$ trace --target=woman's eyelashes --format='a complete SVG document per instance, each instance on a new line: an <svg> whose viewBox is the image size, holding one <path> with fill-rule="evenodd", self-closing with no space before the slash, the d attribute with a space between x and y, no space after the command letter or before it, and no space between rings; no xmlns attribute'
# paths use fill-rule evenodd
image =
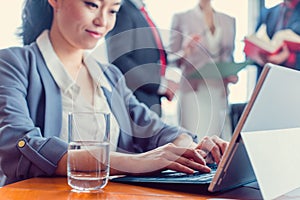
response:
<svg viewBox="0 0 300 200"><path fill-rule="evenodd" d="M109 13L113 14L117 14L119 10L120 9L113 9L109 11L111 12Z"/></svg>
<svg viewBox="0 0 300 200"><path fill-rule="evenodd" d="M98 9L100 6L101 5L91 1L86 1L83 3L87 4L85 5L92 9ZM118 8L113 8L109 10L111 11L108 11L112 14L114 14L118 13L119 9L119 5ZM113 6L116 7L116 5Z"/></svg>
<svg viewBox="0 0 300 200"><path fill-rule="evenodd" d="M89 7L93 9L98 9L99 7L100 6L95 3L90 1L85 1L85 4Z"/></svg>

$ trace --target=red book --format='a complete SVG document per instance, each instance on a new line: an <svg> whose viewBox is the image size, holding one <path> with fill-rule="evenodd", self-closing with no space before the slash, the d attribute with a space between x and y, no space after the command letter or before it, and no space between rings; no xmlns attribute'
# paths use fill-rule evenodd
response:
<svg viewBox="0 0 300 200"><path fill-rule="evenodd" d="M300 41L298 42L286 40L284 40L284 42L288 47L290 51L295 52L300 52Z"/></svg>
<svg viewBox="0 0 300 200"><path fill-rule="evenodd" d="M244 51L247 57L255 61L258 61L262 59L262 57L267 56L274 55L280 52L283 46L286 44L290 52L300 52L300 36L293 32L292 30L288 29L283 30L279 31L275 34L274 35L272 39L270 39L267 35L265 31L265 27L262 27L262 31L256 34L251 35L247 37L245 37L244 42L245 42Z"/></svg>
<svg viewBox="0 0 300 200"><path fill-rule="evenodd" d="M254 35L247 37L244 40L245 44L244 49L244 51L247 57L255 61L259 61L263 58L260 57L274 55L280 52L282 47L282 44L278 45L271 45L270 42L267 42L262 40L258 38Z"/></svg>
<svg viewBox="0 0 300 200"><path fill-rule="evenodd" d="M296 34L296 33L289 29L287 29L279 31L273 36L272 41L277 41L279 44L280 42L286 44L290 51L293 52L299 52L300 50L300 36Z"/></svg>

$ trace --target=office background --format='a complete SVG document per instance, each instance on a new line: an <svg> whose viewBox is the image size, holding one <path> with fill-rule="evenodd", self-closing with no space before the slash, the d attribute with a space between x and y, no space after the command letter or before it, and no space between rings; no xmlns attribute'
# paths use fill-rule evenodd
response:
<svg viewBox="0 0 300 200"><path fill-rule="evenodd" d="M253 34L256 23L256 19L262 6L269 7L283 1L281 0L229 0L225 1L219 0L214 0L212 3L215 9L230 15L236 18L236 40L234 57L236 62L241 62L245 60L243 49L244 46L243 39L246 35ZM21 40L16 37L16 28L20 26L21 22L21 12L23 0L15 0L11 1L0 1L0 24L1 28L0 49L12 46L21 46ZM157 26L162 30L169 30L171 23L171 19L174 13L180 12L192 8L197 4L199 0L188 0L184 1L178 0L175 4L173 0L145 0L149 11ZM230 87L229 103L242 103L247 102L253 90L255 83L255 77L256 75L255 68L250 66L239 73L239 81L237 84L228 86ZM165 109L170 111L176 104L176 100L170 102L166 101L163 101ZM105 53L103 48L98 50L96 49L95 54L103 54L102 57L105 58ZM168 42L168 38L164 38L164 43L166 46ZM172 115L173 113L166 113Z"/></svg>

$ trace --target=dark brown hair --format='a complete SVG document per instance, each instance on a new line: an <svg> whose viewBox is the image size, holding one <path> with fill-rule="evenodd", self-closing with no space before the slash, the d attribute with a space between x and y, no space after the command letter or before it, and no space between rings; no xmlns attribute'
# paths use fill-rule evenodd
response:
<svg viewBox="0 0 300 200"><path fill-rule="evenodd" d="M20 32L18 35L22 38L24 46L25 45L27 45L35 41L38 36L46 29L50 29L52 23L53 17L53 10L51 6L48 2L47 0L25 0L24 7L22 13L22 25L20 28Z"/></svg>

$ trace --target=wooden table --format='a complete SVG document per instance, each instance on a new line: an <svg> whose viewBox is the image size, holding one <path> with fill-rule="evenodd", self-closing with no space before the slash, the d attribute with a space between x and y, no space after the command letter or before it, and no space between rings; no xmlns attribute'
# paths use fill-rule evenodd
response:
<svg viewBox="0 0 300 200"><path fill-rule="evenodd" d="M7 200L5 199L19 200L32 200L36 199L47 200L57 200L55 199L63 200L92 199L120 199L124 200L128 199L132 200L139 199L145 200L162 199L186 199L190 200L195 199L213 199L217 198L246 199L259 199L261 198L259 190L249 187L242 187L223 193L212 194L207 192L199 191L196 187L188 185L180 186L180 189L172 187L169 190L165 187L149 187L126 184L111 182L100 192L96 193L80 193L72 192L70 187L68 186L66 178L34 178L7 185L1 188L0 189L0 199Z"/></svg>

